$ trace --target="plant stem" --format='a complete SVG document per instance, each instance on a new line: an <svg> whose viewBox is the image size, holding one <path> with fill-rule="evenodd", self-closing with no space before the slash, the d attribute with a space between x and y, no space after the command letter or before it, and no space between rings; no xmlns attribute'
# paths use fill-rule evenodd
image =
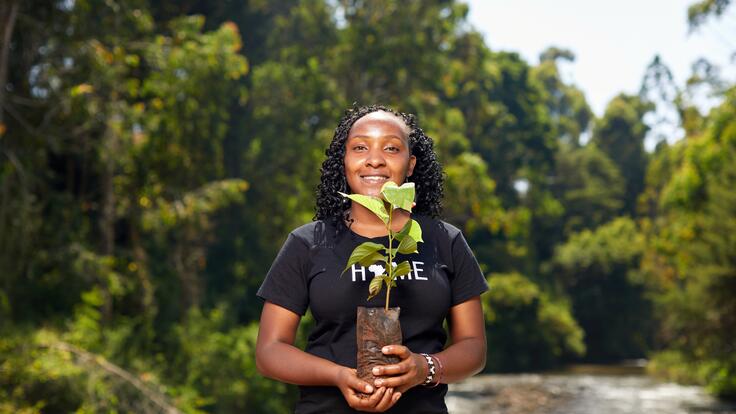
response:
<svg viewBox="0 0 736 414"><path fill-rule="evenodd" d="M387 288L386 301L385 309L387 313L388 312L389 306L389 300L391 287L390 284Z"/></svg>
<svg viewBox="0 0 736 414"><path fill-rule="evenodd" d="M389 241L388 246L388 261L387 265L388 271L388 278L386 282L387 288L385 307L385 311L387 312L389 308L389 302L391 286L391 282L393 281L393 258L392 249L393 241L392 224L393 209L394 211L393 205L389 203L390 207L389 209L388 232Z"/></svg>

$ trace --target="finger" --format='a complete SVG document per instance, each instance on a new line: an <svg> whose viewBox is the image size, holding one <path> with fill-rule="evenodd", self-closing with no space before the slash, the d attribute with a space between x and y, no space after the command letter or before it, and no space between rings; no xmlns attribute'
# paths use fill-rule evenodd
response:
<svg viewBox="0 0 736 414"><path fill-rule="evenodd" d="M362 408L365 403L366 399L362 398L352 389L348 388L346 391L345 398L347 402L350 407L358 409L358 408Z"/></svg>
<svg viewBox="0 0 736 414"><path fill-rule="evenodd" d="M349 406L353 408L361 408L364 403L364 399L360 398L353 390L349 389L348 391L348 395L344 396Z"/></svg>
<svg viewBox="0 0 736 414"><path fill-rule="evenodd" d="M382 387L388 387L399 388L405 385L408 387L415 385L411 383L412 376L407 374L404 375L391 377L387 377L376 380L376 383L380 383Z"/></svg>
<svg viewBox="0 0 736 414"><path fill-rule="evenodd" d="M356 376L351 376L348 381L347 386L359 392L370 394L374 392L374 388L372 385L367 382L360 379Z"/></svg>
<svg viewBox="0 0 736 414"><path fill-rule="evenodd" d="M373 368L372 372L374 376L392 375L396 375L405 373L410 370L410 364L406 363L401 363L397 364L377 366Z"/></svg>
<svg viewBox="0 0 736 414"><path fill-rule="evenodd" d="M382 347L383 354L388 355L392 354L399 356L402 360L407 359L411 355L411 351L407 347L400 345L390 345Z"/></svg>
<svg viewBox="0 0 736 414"><path fill-rule="evenodd" d="M351 395L346 399L350 407L359 410L372 411L375 406L380 398L376 398L376 396L382 396L384 388L382 388L377 390L367 398L364 397L362 398L355 393L350 391Z"/></svg>
<svg viewBox="0 0 736 414"><path fill-rule="evenodd" d="M378 403L375 408L378 411L384 411L391 407L393 405L392 400L393 402L393 395L394 389L392 388L387 388L382 398Z"/></svg>
<svg viewBox="0 0 736 414"><path fill-rule="evenodd" d="M386 392L386 387L381 387L376 390L373 394L371 394L369 398L363 400L364 404L364 407L369 408L374 408L381 400L384 396Z"/></svg>

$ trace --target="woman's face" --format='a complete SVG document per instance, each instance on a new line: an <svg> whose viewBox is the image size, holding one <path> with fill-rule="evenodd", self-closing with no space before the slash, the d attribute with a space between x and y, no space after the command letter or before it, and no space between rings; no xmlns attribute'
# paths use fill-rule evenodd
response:
<svg viewBox="0 0 736 414"><path fill-rule="evenodd" d="M363 116L354 123L349 133L346 143L344 163L346 179L352 193L374 196L379 196L383 184L388 181L392 181L400 185L404 182L405 178L411 175L416 162L416 157L411 155L408 140L409 129L403 121L395 115L384 111L376 111Z"/></svg>

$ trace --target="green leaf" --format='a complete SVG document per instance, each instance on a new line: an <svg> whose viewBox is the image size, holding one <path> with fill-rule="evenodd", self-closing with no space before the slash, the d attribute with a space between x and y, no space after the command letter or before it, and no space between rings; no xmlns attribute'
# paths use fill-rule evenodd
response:
<svg viewBox="0 0 736 414"><path fill-rule="evenodd" d="M371 281L369 285L369 293L368 300L374 297L380 293L382 287L382 283L386 280L386 274L383 275L375 276Z"/></svg>
<svg viewBox="0 0 736 414"><path fill-rule="evenodd" d="M373 264L378 261L388 262L388 258L385 256L377 252L374 253L365 257L358 262L362 265L362 266L367 267Z"/></svg>
<svg viewBox="0 0 736 414"><path fill-rule="evenodd" d="M371 242L364 242L356 247L351 254L349 259L345 268L341 274L351 267L353 264L361 262L375 255L378 255L382 257L378 252L379 250L384 249L384 246L380 244ZM369 264L371 264L380 259L375 259Z"/></svg>
<svg viewBox="0 0 736 414"><path fill-rule="evenodd" d="M403 276L411 272L411 267L408 261L403 261L394 268L393 275L395 277Z"/></svg>
<svg viewBox="0 0 736 414"><path fill-rule="evenodd" d="M393 182L389 181L383 185L381 192L385 199L396 208L400 208L408 211L412 210L415 193L415 183L406 183L400 186Z"/></svg>
<svg viewBox="0 0 736 414"><path fill-rule="evenodd" d="M421 228L419 224L416 220L412 219L407 222L401 230L395 236L397 240L402 241L404 236L408 235L417 242L423 242L422 236L422 232Z"/></svg>
<svg viewBox="0 0 736 414"><path fill-rule="evenodd" d="M418 253L417 246L417 242L409 235L405 235L401 241L398 247L398 252L404 254Z"/></svg>
<svg viewBox="0 0 736 414"><path fill-rule="evenodd" d="M367 208L375 214L386 224L388 223L389 219L389 215L385 207L383 200L376 197L369 196L358 194L347 194L340 192L341 195L354 201L363 206Z"/></svg>

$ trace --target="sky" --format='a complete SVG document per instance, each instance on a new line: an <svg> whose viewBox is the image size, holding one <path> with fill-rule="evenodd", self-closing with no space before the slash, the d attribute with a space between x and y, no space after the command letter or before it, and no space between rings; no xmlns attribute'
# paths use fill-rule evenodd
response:
<svg viewBox="0 0 736 414"><path fill-rule="evenodd" d="M466 0L469 6L469 21L474 28L484 35L487 45L493 50L517 51L531 64L537 64L539 53L551 45L572 50L576 56L575 62L562 68L563 77L582 89L594 113L601 117L607 103L620 92L638 93L646 68L657 53L670 68L678 85L682 86L690 73L691 64L702 56L721 67L722 76L732 82L736 82L736 61L732 62L728 59L736 49L736 4L717 20L710 20L696 32L688 35L687 8L696 0L619 0L615 1L583 0Z"/></svg>

